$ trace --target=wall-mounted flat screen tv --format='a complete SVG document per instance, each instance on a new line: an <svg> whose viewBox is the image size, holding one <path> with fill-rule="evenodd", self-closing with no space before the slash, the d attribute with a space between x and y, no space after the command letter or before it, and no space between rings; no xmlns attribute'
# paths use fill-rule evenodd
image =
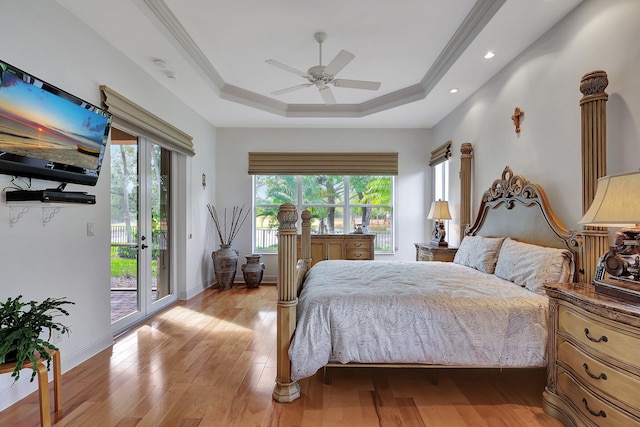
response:
<svg viewBox="0 0 640 427"><path fill-rule="evenodd" d="M43 81L7 63L0 60L0 173L15 176L29 177L68 183L96 185L104 155L112 120L111 114L106 111Z"/></svg>

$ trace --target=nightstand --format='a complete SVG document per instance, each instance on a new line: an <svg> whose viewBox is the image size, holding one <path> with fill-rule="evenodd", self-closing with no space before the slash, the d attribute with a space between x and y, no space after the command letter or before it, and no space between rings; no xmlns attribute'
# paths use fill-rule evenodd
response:
<svg viewBox="0 0 640 427"><path fill-rule="evenodd" d="M548 383L543 396L543 409L566 425L581 426L636 426L640 424L640 306L595 292L594 285L572 283L568 284L546 284L545 288L550 300L549 348L548 353Z"/></svg>
<svg viewBox="0 0 640 427"><path fill-rule="evenodd" d="M454 258L458 248L456 247L436 247L432 246L428 243L414 243L416 250L416 261L435 261L452 262Z"/></svg>

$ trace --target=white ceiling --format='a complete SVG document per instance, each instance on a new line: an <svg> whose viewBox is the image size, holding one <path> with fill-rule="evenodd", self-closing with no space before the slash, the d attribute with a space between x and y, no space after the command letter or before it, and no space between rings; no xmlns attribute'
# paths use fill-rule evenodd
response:
<svg viewBox="0 0 640 427"><path fill-rule="evenodd" d="M431 128L576 6L580 0L179 0L59 0L60 4L97 32L179 98L217 127L350 127ZM267 64L265 60L272 59L303 71L319 63L318 45L313 35L321 31L328 35L323 45L323 66L343 49L355 54L355 58L336 77L346 79L380 81L382 86L376 91L331 87L338 104L325 106L317 88L311 87L281 95L270 95L274 91L304 83L304 78ZM489 49L497 55L491 60L482 58ZM158 67L156 59L162 60L167 65ZM452 87L460 91L455 94L448 93Z"/></svg>

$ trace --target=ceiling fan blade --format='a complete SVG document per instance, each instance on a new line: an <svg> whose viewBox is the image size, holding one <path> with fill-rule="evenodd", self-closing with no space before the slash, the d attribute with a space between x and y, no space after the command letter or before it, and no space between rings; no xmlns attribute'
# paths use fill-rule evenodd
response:
<svg viewBox="0 0 640 427"><path fill-rule="evenodd" d="M334 76L340 71L355 58L355 55L345 50L341 50L331 61L325 68L324 73Z"/></svg>
<svg viewBox="0 0 640 427"><path fill-rule="evenodd" d="M308 73L289 66L287 65L274 60L266 60L265 62L269 64L300 76L304 78L308 78Z"/></svg>
<svg viewBox="0 0 640 427"><path fill-rule="evenodd" d="M308 83L306 84L302 84L287 88L272 92L270 93L273 95L278 95L286 93L291 92L304 88L314 85L312 83Z"/></svg>
<svg viewBox="0 0 640 427"><path fill-rule="evenodd" d="M336 104L336 100L332 92L328 86L325 86L321 88L320 87L319 91L325 103L325 104L330 105Z"/></svg>
<svg viewBox="0 0 640 427"><path fill-rule="evenodd" d="M336 87L352 88L359 89L374 90L378 90L381 84L380 82L366 81L358 80L340 79L336 79L331 83Z"/></svg>

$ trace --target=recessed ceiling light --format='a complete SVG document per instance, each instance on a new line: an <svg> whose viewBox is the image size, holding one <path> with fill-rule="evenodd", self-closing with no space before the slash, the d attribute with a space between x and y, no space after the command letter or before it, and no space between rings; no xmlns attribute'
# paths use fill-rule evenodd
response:
<svg viewBox="0 0 640 427"><path fill-rule="evenodd" d="M456 88L451 88L449 92L453 94L458 92L458 89Z"/></svg>
<svg viewBox="0 0 640 427"><path fill-rule="evenodd" d="M494 57L495 55L493 51L488 51L484 56L485 59L490 59Z"/></svg>

